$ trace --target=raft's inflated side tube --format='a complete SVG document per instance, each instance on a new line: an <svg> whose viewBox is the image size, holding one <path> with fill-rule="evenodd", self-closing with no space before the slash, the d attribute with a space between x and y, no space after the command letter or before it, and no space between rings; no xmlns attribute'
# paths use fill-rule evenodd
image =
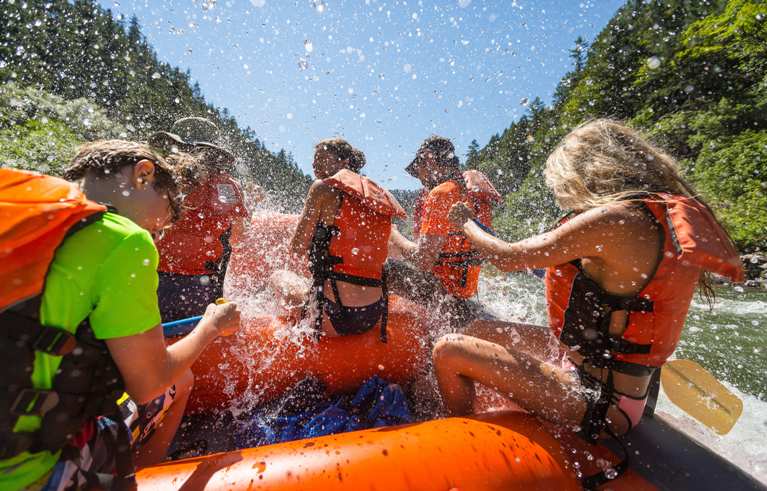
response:
<svg viewBox="0 0 767 491"><path fill-rule="evenodd" d="M579 467L588 471L599 458L599 452L590 462L583 453L586 444L574 437L573 441L556 439L533 417L520 413L497 413L486 419L451 418L398 427L380 428L297 441L184 460L143 469L137 475L139 490L201 489L210 490L262 490L285 491L312 490L335 491L345 490L386 491L415 490L423 491L524 490L578 490L580 486L573 463L573 456L583 463ZM610 489L655 489L630 470L625 475L609 484Z"/></svg>
<svg viewBox="0 0 767 491"><path fill-rule="evenodd" d="M344 336L323 336L318 340L305 333L299 342L295 334L288 335L291 329L285 321L272 317L261 317L245 321L239 333L230 337L220 338L209 345L192 367L195 377L195 383L188 407L187 412L216 410L230 406L240 398L246 398L250 404L261 404L279 396L301 379L313 375L325 384L329 393L355 390L368 378L376 374L391 382L404 384L413 380L419 366L424 366L428 351L421 341L427 339L426 329L419 316L419 308L406 300L391 295L389 304L388 339L386 343L381 342L378 329L373 329L363 334Z"/></svg>

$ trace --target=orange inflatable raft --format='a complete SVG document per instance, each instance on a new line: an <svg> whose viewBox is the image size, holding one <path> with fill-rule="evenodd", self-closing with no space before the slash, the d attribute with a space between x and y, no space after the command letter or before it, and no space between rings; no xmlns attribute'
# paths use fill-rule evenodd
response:
<svg viewBox="0 0 767 491"><path fill-rule="evenodd" d="M203 353L192 368L195 375L195 384L188 407L189 412L207 411L229 407L244 399L251 405L264 403L282 394L295 383L309 376L315 377L325 384L329 393L354 390L370 377L376 374L395 383L405 384L413 380L419 366L424 366L425 358L429 353L424 341L428 337L424 325L416 315L420 308L405 300L392 296L389 304L388 339L386 343L381 342L377 328L360 335L337 337L322 336L319 340L307 333L299 334L291 323L281 319L268 316L245 320L239 334L216 340Z"/></svg>
<svg viewBox="0 0 767 491"><path fill-rule="evenodd" d="M537 420L525 414L505 412L474 418L452 418L390 428L381 428L327 436L189 459L143 469L137 475L140 490L192 489L197 490L257 490L290 491L306 490L341 491L377 490L384 491L415 490L421 491L520 490L581 490L576 469L589 473L598 471L597 464L618 461L606 449L589 446L573 438L558 440ZM655 488L633 472L629 471L608 485L613 490L630 489L639 491Z"/></svg>
<svg viewBox="0 0 767 491"><path fill-rule="evenodd" d="M619 459L602 445L588 445L568 430L558 429L523 413L499 410L473 418L450 418L396 427L379 428L215 454L172 462L139 470L137 477L139 490L292 490L445 491L554 489L561 490L581 489L579 476L592 474L618 463ZM296 340L286 322L269 316L247 320L238 335L216 341L195 364L196 384L188 410L212 413L236 403L243 395L249 403L264 403L309 374L321 379L331 392L352 391L374 373L399 384L410 382L428 354L426 329L420 321L425 314L414 305L395 297L390 304L389 343L381 343L377 329L356 336ZM660 418L645 418L628 440L633 463L628 471L601 489L626 490L665 489L760 489L744 473L674 429ZM286 262L288 240L298 217L290 215L268 214L254 217L253 228L258 236L242 246L232 259L227 284L233 292L265 287L270 274ZM486 410L492 402L486 399L477 408ZM509 405L500 400L502 409Z"/></svg>

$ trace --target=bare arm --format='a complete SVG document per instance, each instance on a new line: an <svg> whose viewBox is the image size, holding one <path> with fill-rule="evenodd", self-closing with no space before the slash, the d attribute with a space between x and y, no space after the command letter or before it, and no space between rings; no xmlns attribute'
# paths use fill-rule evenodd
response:
<svg viewBox="0 0 767 491"><path fill-rule="evenodd" d="M580 214L553 230L515 243L509 243L489 235L471 220L466 212L457 205L451 212L451 220L458 221L464 220L463 228L467 236L477 250L491 262L503 271L512 271L528 268L548 267L566 263L575 259L584 258L600 259L611 258L616 255L616 250L622 249L636 231L647 227L647 223L638 221L636 213L621 205L606 206L589 210Z"/></svg>
<svg viewBox="0 0 767 491"><path fill-rule="evenodd" d="M426 271L430 271L434 265L445 241L445 237L433 235L429 235L421 236L417 243L410 240L401 234L396 227L393 226L389 242L390 247L399 252L402 257L415 265L420 269Z"/></svg>
<svg viewBox="0 0 767 491"><path fill-rule="evenodd" d="M300 218L290 244L291 259L293 263L290 268L295 270L294 266L305 263L317 223L321 221L331 223L338 207L338 196L333 189L317 179L311 186Z"/></svg>
<svg viewBox="0 0 767 491"><path fill-rule="evenodd" d="M126 391L139 404L147 403L160 395L193 364L206 346L219 335L225 336L233 334L239 327L240 317L236 304L229 303L221 305L209 305L202 320L190 334L171 346L166 348L162 325L138 335L109 339L106 342L111 355L118 367L126 385Z"/></svg>

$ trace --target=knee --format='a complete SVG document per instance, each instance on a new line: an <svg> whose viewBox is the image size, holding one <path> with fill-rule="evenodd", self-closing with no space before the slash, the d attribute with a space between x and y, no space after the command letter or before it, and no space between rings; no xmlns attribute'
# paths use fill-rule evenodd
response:
<svg viewBox="0 0 767 491"><path fill-rule="evenodd" d="M464 351L463 344L465 340L465 336L458 334L448 334L439 339L435 344L432 351L432 359L435 366L442 365L456 359L463 354Z"/></svg>

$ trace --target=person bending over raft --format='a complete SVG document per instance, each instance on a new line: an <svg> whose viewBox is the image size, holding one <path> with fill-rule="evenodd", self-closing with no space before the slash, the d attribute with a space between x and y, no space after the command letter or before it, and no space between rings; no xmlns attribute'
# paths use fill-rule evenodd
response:
<svg viewBox="0 0 767 491"><path fill-rule="evenodd" d="M223 296L224 281L232 249L241 239L249 213L239 183L233 178L235 157L216 143L219 137L219 131L215 124L205 118L189 117L175 121L170 132L161 131L150 136L149 144L172 154L180 151L193 155L199 164L187 169L192 175L188 177L194 180L194 186L185 198L179 219L159 236L156 244L160 253L158 298L163 321L171 321L198 315L209 304Z"/></svg>
<svg viewBox="0 0 767 491"><path fill-rule="evenodd" d="M640 422L651 376L675 350L695 288L704 281L703 271L711 271L742 282L744 273L732 241L709 209L680 176L673 159L629 128L613 120L597 120L579 127L567 135L546 161L545 180L561 208L572 211L553 231L511 244L487 234L470 219L473 212L460 204L451 209L451 219L460 224L478 251L504 272L534 267L547 268L545 280L550 329L511 323L476 321L461 335L448 335L439 340L433 351L435 371L447 411L456 416L471 411L475 380L508 396L525 409L551 421L579 428L579 434L593 443L604 432L623 435Z"/></svg>
<svg viewBox="0 0 767 491"><path fill-rule="evenodd" d="M364 164L364 155L342 139L336 138L321 141L316 145L313 166L317 180L310 187L304 208L291 243L291 251L299 263L308 259L313 277L312 291L317 298L318 312L315 325L331 335L361 334L380 324L382 342L386 340L388 297L383 266L387 256L392 217L406 217L404 210L390 193L368 178L358 173ZM329 322L323 323L325 317Z"/></svg>
<svg viewBox="0 0 767 491"><path fill-rule="evenodd" d="M218 336L232 333L240 326L236 305L210 306L196 329L182 341L166 348L157 303L157 252L150 234L159 231L177 210L177 187L172 168L145 144L114 140L92 143L82 147L65 174L69 179L81 181L84 194L73 184L57 178L13 169L0 169L0 249L4 250L3 266L0 270L0 346L5 364L0 381L0 489L71 489L130 486L133 472L131 446L138 447L136 465L142 466L162 461L183 414L193 380L190 367L207 344ZM136 403L124 397L124 389Z"/></svg>
<svg viewBox="0 0 767 491"><path fill-rule="evenodd" d="M477 222L487 229L492 230L492 206L500 201L501 197L484 174L475 170L461 172L452 142L445 137L433 136L424 141L406 171L420 180L428 192L417 204L414 216L416 243L409 241L395 229L392 234L392 247L410 263L415 265L417 269L402 261L391 260L386 264L393 292L422 304L435 305L441 302L448 313L448 317L456 327L462 326L475 319L489 317L478 303L468 300L476 295L481 267L478 255L460 228L450 223L448 214L452 205L459 202L466 202L474 211Z"/></svg>

